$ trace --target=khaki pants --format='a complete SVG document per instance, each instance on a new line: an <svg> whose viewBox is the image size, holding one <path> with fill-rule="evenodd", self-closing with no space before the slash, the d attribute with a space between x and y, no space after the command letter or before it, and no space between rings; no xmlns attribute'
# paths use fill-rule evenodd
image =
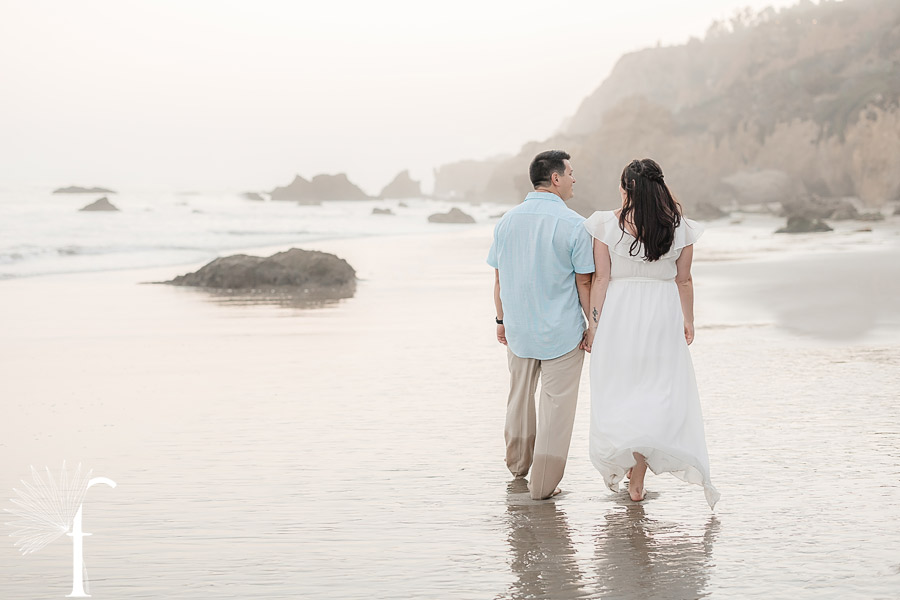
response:
<svg viewBox="0 0 900 600"><path fill-rule="evenodd" d="M577 397L585 351L577 348L555 359L545 360L517 357L508 348L508 362L510 374L510 391L508 400L505 430L506 450L506 464L514 476L525 476L531 468L530 492L533 499L549 498L564 475L575 416ZM539 416L536 424L535 395L539 377L541 381Z"/></svg>

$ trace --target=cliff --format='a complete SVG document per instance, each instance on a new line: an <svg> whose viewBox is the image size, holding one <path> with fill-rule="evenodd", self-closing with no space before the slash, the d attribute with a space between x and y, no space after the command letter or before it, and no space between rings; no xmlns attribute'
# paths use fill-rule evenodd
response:
<svg viewBox="0 0 900 600"><path fill-rule="evenodd" d="M808 192L827 197L854 196L872 208L900 199L900 40L900 4L892 0L822 1L818 6L806 1L781 11L746 12L725 23L714 23L703 41L694 39L685 45L644 50L623 56L605 81L581 105L558 135L539 143L528 143L517 156L490 167L489 184L467 192L470 197L516 202L521 199L521 182L515 176L525 173L532 156L542 149L559 148L572 153L577 181L573 207L582 212L617 206L616 182L623 166L633 158L653 157L661 164L671 187L688 212L699 203L724 204L758 201L753 190L766 188L766 200L783 200ZM780 180L789 183L773 190L770 182Z"/></svg>

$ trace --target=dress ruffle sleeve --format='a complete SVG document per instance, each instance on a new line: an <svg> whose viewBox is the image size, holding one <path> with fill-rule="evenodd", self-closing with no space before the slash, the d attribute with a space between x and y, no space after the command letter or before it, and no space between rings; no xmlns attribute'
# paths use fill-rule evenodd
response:
<svg viewBox="0 0 900 600"><path fill-rule="evenodd" d="M701 236L705 229L704 225L691 219L683 218L681 224L676 228L673 245L670 251L683 249L686 246L694 244Z"/></svg>
<svg viewBox="0 0 900 600"><path fill-rule="evenodd" d="M613 211L596 211L584 221L584 226L593 237L603 242L608 244L607 238L609 233L613 228L618 229L617 220Z"/></svg>
<svg viewBox="0 0 900 600"><path fill-rule="evenodd" d="M584 221L584 226L593 237L607 245L610 251L626 258L633 260L643 261L644 251L640 243L635 249L635 253L631 254L631 245L634 239L630 234L623 234L614 211L597 211ZM686 246L694 244L704 231L704 226L696 221L682 217L681 222L674 232L673 244L663 257L670 257L678 254Z"/></svg>

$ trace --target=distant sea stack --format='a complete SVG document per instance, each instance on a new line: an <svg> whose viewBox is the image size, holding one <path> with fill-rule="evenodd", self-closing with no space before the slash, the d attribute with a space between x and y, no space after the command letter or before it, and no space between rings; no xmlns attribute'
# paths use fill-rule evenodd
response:
<svg viewBox="0 0 900 600"><path fill-rule="evenodd" d="M164 283L179 286L187 286L252 293L274 293L321 298L342 298L351 297L355 291L356 271L343 259L328 253L293 248L266 258L246 255L235 255L216 259L195 272L180 276Z"/></svg>
<svg viewBox="0 0 900 600"><path fill-rule="evenodd" d="M113 194L118 193L109 189L98 187L89 187L70 186L63 188L58 188L51 193L56 194L96 194L100 193L105 194Z"/></svg>
<svg viewBox="0 0 900 600"><path fill-rule="evenodd" d="M333 201L366 200L371 198L357 186L348 180L344 173L333 175L322 174L314 176L310 182L299 175L288 185L283 187L276 187L271 193L271 199L281 201L293 201L305 204L314 204L324 201Z"/></svg>
<svg viewBox="0 0 900 600"><path fill-rule="evenodd" d="M769 201L752 197L755 189L779 201L796 194L810 193L829 198L856 197L864 208L879 208L900 197L900 57L900 3L895 0L855 0L851 2L800 2L793 7L741 13L727 22L713 23L703 40L694 38L684 45L652 48L623 55L605 81L584 101L559 134L538 143L529 143L514 157L496 163L466 164L466 176L450 177L451 164L436 170L435 197L521 202L522 180L534 155L545 149L561 149L570 153L577 176L575 196L569 205L583 214L616 207L620 201L614 189L623 168L632 159L650 157L660 162L667 182L688 215L700 201L719 206ZM773 187L780 179L787 187Z"/></svg>
<svg viewBox="0 0 900 600"><path fill-rule="evenodd" d="M458 208L454 207L447 213L437 213L433 214L428 217L428 222L439 223L467 224L476 223L475 219Z"/></svg>
<svg viewBox="0 0 900 600"><path fill-rule="evenodd" d="M379 197L385 199L397 199L422 198L421 183L412 179L408 170L404 170L395 177L380 193Z"/></svg>
<svg viewBox="0 0 900 600"><path fill-rule="evenodd" d="M102 197L94 202L78 210L81 211L119 211L119 209L110 202L107 197Z"/></svg>

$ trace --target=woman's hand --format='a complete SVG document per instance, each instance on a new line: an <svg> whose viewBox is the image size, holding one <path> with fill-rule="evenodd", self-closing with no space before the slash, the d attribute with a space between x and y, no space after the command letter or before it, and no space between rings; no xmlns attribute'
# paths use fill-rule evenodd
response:
<svg viewBox="0 0 900 600"><path fill-rule="evenodd" d="M589 353L591 352L593 342L595 336L596 330L589 328L584 331L581 346L580 344L581 349L582 349Z"/></svg>
<svg viewBox="0 0 900 600"><path fill-rule="evenodd" d="M684 331L685 339L688 345L690 345L694 338L694 325L691 321L690 323L686 321L684 323Z"/></svg>
<svg viewBox="0 0 900 600"><path fill-rule="evenodd" d="M497 338L498 342L504 345L508 345L507 340L505 334L505 326L501 324L497 324Z"/></svg>

